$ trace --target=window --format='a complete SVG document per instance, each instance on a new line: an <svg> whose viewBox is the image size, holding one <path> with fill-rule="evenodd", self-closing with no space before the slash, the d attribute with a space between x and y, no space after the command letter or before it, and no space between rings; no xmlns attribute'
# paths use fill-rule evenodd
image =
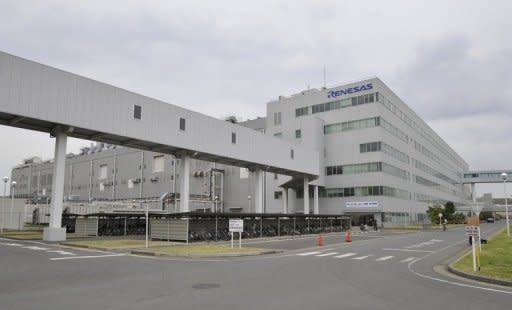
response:
<svg viewBox="0 0 512 310"><path fill-rule="evenodd" d="M236 133L232 132L231 139L232 144L236 144Z"/></svg>
<svg viewBox="0 0 512 310"><path fill-rule="evenodd" d="M185 131L186 129L186 120L184 118L180 118L179 127L180 130Z"/></svg>
<svg viewBox="0 0 512 310"><path fill-rule="evenodd" d="M153 173L162 172L164 171L164 155L158 155L153 157Z"/></svg>
<svg viewBox="0 0 512 310"><path fill-rule="evenodd" d="M274 173L274 179L277 180L278 178L278 174L276 173Z"/></svg>
<svg viewBox="0 0 512 310"><path fill-rule="evenodd" d="M281 125L282 120L281 119L281 112L275 112L274 115L274 124L275 126L280 125Z"/></svg>
<svg viewBox="0 0 512 310"><path fill-rule="evenodd" d="M279 200L282 199L283 193L282 191L275 191L274 194L274 198L275 200Z"/></svg>
<svg viewBox="0 0 512 310"><path fill-rule="evenodd" d="M104 165L100 165L99 178L101 180L106 179L107 177L107 169L108 167L105 163Z"/></svg>
<svg viewBox="0 0 512 310"><path fill-rule="evenodd" d="M309 107L302 107L304 108L300 108L296 109L296 117L299 117L304 115L308 115L309 113Z"/></svg>
<svg viewBox="0 0 512 310"><path fill-rule="evenodd" d="M134 119L136 119L140 120L141 118L142 109L141 106L137 105L134 105L134 109L133 110L134 114L133 114Z"/></svg>
<svg viewBox="0 0 512 310"><path fill-rule="evenodd" d="M275 132L274 137L281 138L282 137L282 133L280 132L277 133L276 134Z"/></svg>
<svg viewBox="0 0 512 310"><path fill-rule="evenodd" d="M290 155L291 159L294 159L294 151L292 148L290 151Z"/></svg>
<svg viewBox="0 0 512 310"><path fill-rule="evenodd" d="M295 129L295 138L297 139L301 139L301 129L297 129L296 131Z"/></svg>

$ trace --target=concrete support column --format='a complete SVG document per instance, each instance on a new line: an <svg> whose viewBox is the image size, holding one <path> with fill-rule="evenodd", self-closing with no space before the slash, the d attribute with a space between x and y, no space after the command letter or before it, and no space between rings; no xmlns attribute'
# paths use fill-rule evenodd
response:
<svg viewBox="0 0 512 310"><path fill-rule="evenodd" d="M309 180L308 178L304 178L303 192L304 208L304 214L309 214Z"/></svg>
<svg viewBox="0 0 512 310"><path fill-rule="evenodd" d="M255 213L263 213L263 202L264 198L263 193L263 171L258 169L255 172L255 178L256 176L255 185L255 192L254 190L255 196Z"/></svg>
<svg viewBox="0 0 512 310"><path fill-rule="evenodd" d="M66 229L61 227L63 206L64 182L67 139L67 134L58 128L54 133L56 138L55 143L55 148L51 200L50 217L49 227L45 228L43 234L43 239L46 241L66 241Z"/></svg>
<svg viewBox="0 0 512 310"><path fill-rule="evenodd" d="M190 184L190 157L186 155L181 156L180 179L180 212L189 212L189 206Z"/></svg>
<svg viewBox="0 0 512 310"><path fill-rule="evenodd" d="M287 214L288 212L288 189L286 188L284 188L282 192L283 204L283 214Z"/></svg>
<svg viewBox="0 0 512 310"><path fill-rule="evenodd" d="M471 183L471 193L473 204L477 203L476 202L476 196L475 187L475 183Z"/></svg>
<svg viewBox="0 0 512 310"><path fill-rule="evenodd" d="M318 186L314 186L314 213L315 215L319 214L319 199Z"/></svg>

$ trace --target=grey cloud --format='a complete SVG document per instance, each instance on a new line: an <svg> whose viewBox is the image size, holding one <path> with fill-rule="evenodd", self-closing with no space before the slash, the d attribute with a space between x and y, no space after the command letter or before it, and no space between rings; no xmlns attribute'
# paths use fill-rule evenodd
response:
<svg viewBox="0 0 512 310"><path fill-rule="evenodd" d="M397 85L397 93L423 117L427 119L449 119L482 113L501 113L512 116L512 107L509 103L512 93L512 64L510 60L512 50L499 50L483 57L477 57L472 54L472 43L466 36L452 36L430 44L423 43L418 51L417 60L413 64L406 66L395 75L393 83Z"/></svg>

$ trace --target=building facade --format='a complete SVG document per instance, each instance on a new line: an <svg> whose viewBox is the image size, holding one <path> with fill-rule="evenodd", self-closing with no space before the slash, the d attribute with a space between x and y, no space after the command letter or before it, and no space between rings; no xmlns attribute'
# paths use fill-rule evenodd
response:
<svg viewBox="0 0 512 310"><path fill-rule="evenodd" d="M352 214L355 222L402 223L421 220L429 204L451 201L463 205L469 196L468 188L460 181L468 167L466 162L396 95L378 77L331 88L313 89L269 102L266 117L245 122L241 125L319 152L318 166L322 172L319 178L306 184L294 182L290 177L266 172L263 177L264 199L263 213L297 213ZM65 195L67 200L84 202L156 199L167 199L168 210L179 210L179 160L170 155L100 144L83 149L79 155L68 155L66 165ZM250 169L224 165L192 159L190 173L191 209L213 210L217 208L225 212L255 212L253 186L257 179ZM41 201L51 192L52 161L30 160L12 170L12 180L17 181L16 196ZM312 200L311 204L303 198Z"/></svg>

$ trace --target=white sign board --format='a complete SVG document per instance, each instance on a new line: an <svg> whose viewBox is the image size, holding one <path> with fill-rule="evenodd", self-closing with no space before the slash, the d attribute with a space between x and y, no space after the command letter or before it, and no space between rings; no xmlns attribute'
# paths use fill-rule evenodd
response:
<svg viewBox="0 0 512 310"><path fill-rule="evenodd" d="M346 208L377 208L378 206L378 202L376 201L354 201L352 202L346 202Z"/></svg>
<svg viewBox="0 0 512 310"><path fill-rule="evenodd" d="M477 237L479 234L479 227L477 226L465 226L465 235L468 236L473 236Z"/></svg>
<svg viewBox="0 0 512 310"><path fill-rule="evenodd" d="M241 219L230 219L229 222L229 232L239 232L239 233L243 232L243 220Z"/></svg>

